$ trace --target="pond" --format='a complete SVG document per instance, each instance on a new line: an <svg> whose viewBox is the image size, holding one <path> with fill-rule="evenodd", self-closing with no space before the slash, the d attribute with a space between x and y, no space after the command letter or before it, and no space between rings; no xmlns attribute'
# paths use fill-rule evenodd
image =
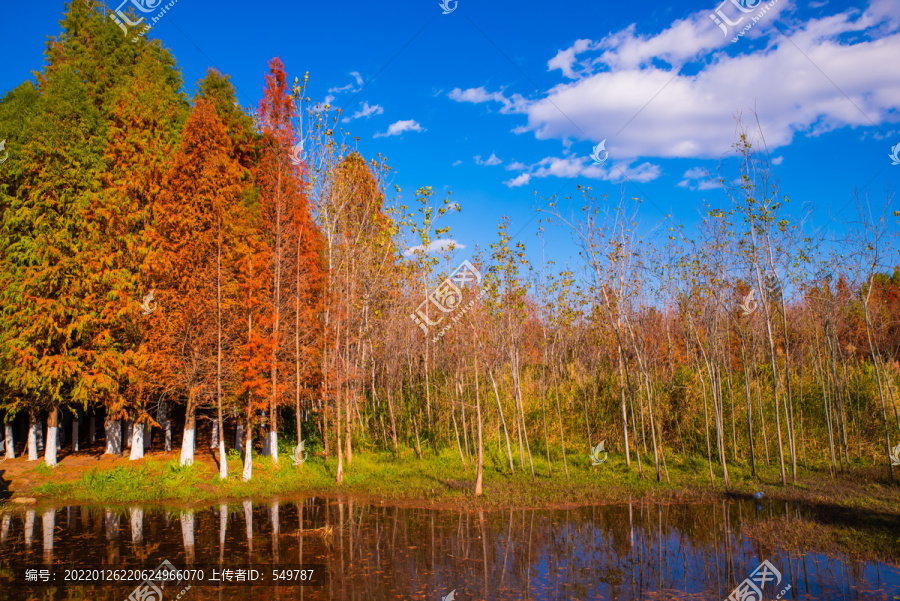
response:
<svg viewBox="0 0 900 601"><path fill-rule="evenodd" d="M2 515L0 535L0 599L105 599L154 601L316 599L411 599L459 601L470 599L726 599L736 590L735 599L757 600L746 592L761 589L765 599L895 599L900 597L900 567L825 554L789 552L748 538L742 527L788 516L798 520L814 520L813 510L785 503L730 501L685 505L664 505L645 502L548 510L521 509L460 511L403 507L337 498L308 497L259 503L235 501L177 512L156 506L112 507L65 506L45 510L21 509Z"/></svg>

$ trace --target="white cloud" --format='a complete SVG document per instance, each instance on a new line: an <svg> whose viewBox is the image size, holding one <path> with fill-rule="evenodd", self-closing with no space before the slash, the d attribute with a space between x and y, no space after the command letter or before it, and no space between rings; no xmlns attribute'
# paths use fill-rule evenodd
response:
<svg viewBox="0 0 900 601"><path fill-rule="evenodd" d="M705 168L695 167L687 170L684 174L683 179L676 185L679 187L689 189L693 191L702 190L718 189L722 187L718 181L715 182L716 174L708 172Z"/></svg>
<svg viewBox="0 0 900 601"><path fill-rule="evenodd" d="M486 160L482 160L480 155L477 155L473 158L475 159L475 163L479 165L492 166L498 165L502 163L502 160L497 157L493 152L490 157Z"/></svg>
<svg viewBox="0 0 900 601"><path fill-rule="evenodd" d="M386 132L379 132L374 134L373 138L394 136L403 134L404 132L411 131L419 132L426 131L414 120L402 120L391 124Z"/></svg>
<svg viewBox="0 0 900 601"><path fill-rule="evenodd" d="M514 161L514 162L506 166L505 169L510 170L516 170L520 171L528 168L527 167L526 165L518 161Z"/></svg>
<svg viewBox="0 0 900 601"><path fill-rule="evenodd" d="M359 72L354 71L350 73L356 81L356 87L358 88L354 89L354 84L349 84L345 86L339 87L333 87L328 90L329 93L356 92L360 90L363 84L363 80Z"/></svg>
<svg viewBox="0 0 900 601"><path fill-rule="evenodd" d="M377 105L370 106L366 100L361 109L357 111L351 116L346 117L341 121L345 122L364 117L368 119L369 116L374 115L383 114L383 107Z"/></svg>
<svg viewBox="0 0 900 601"><path fill-rule="evenodd" d="M427 246L419 245L411 247L402 253L406 257L412 257L416 251L423 250L428 254L449 250L451 246L455 249L462 249L466 247L452 239L443 239L430 242Z"/></svg>
<svg viewBox="0 0 900 601"><path fill-rule="evenodd" d="M681 19L657 34L638 33L634 25L613 33L598 42L579 40L547 62L551 70L559 69L564 81L551 88L544 97L529 100L480 87L450 92L449 97L457 102L499 103L506 114L525 114L526 122L512 130L516 133L530 132L539 140L578 141L573 152L585 156L598 141L606 138L613 159L626 161L639 157L719 159L736 140L735 115L742 114L745 123L755 125L755 110L770 150L790 144L796 136L813 136L840 128L880 124L897 120L896 103L900 90L900 3L895 0L869 0L866 9L853 8L811 19L794 18L795 4L780 0L735 45L730 42L738 28L726 35L709 17L715 5ZM780 25L787 38L772 24L777 19L790 25ZM640 172L644 178L653 170Z"/></svg>
<svg viewBox="0 0 900 601"><path fill-rule="evenodd" d="M452 164L454 167L459 165L463 163L463 161L461 160L457 160Z"/></svg>
<svg viewBox="0 0 900 601"><path fill-rule="evenodd" d="M576 76L572 68L577 55L593 47L594 43L589 39L579 39L569 48L565 50L559 50L556 56L548 62L548 69L551 71L555 69L560 69L564 76L574 80Z"/></svg>
<svg viewBox="0 0 900 601"><path fill-rule="evenodd" d="M784 160L784 156L779 156L772 158L772 160L771 161L773 165L777 166L782 164Z"/></svg>
<svg viewBox="0 0 900 601"><path fill-rule="evenodd" d="M613 182L631 181L640 182L646 182L658 178L662 172L660 166L645 162L635 166L628 162L622 161L613 164L607 163L596 165L585 156L569 156L560 157L546 157L532 166L527 166L517 163L518 167L524 168L526 171L515 178L502 182L509 187L515 187L527 184L533 178L542 178L553 177L569 179L577 177L583 177Z"/></svg>
<svg viewBox="0 0 900 601"><path fill-rule="evenodd" d="M527 102L520 94L513 94L509 99L501 92L488 93L483 86L476 88L471 88L464 90L455 87L448 95L449 98L458 102L466 102L476 104L488 102L498 102L502 104L501 113L516 113L523 112Z"/></svg>
<svg viewBox="0 0 900 601"><path fill-rule="evenodd" d="M510 180L502 182L510 188L522 186L528 184L531 178L531 175L527 173L523 173L518 176Z"/></svg>

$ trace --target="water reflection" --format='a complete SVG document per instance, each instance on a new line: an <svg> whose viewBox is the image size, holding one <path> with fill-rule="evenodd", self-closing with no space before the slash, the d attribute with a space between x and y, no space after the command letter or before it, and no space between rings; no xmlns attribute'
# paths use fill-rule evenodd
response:
<svg viewBox="0 0 900 601"><path fill-rule="evenodd" d="M55 533L55 525L56 509L46 509L43 514L43 562L48 565L52 564Z"/></svg>
<svg viewBox="0 0 900 601"><path fill-rule="evenodd" d="M182 533L185 559L188 566L192 566L195 562L195 549L194 526L194 510L190 510L181 512L180 520Z"/></svg>
<svg viewBox="0 0 900 601"><path fill-rule="evenodd" d="M36 512L30 508L3 515L0 543L0 599L125 599L130 587L9 587L9 576L29 568L51 568L61 580L65 567L100 568L155 567L164 559L179 567L253 566L264 571L269 564L323 564L327 572L323 587L192 587L180 601L207 599L441 599L454 589L456 599L724 599L765 558L779 569L793 599L891 599L900 592L899 566L810 553L794 555L764 543L754 543L742 533L743 526L780 518L810 519L809 511L788 504L721 502L699 505L665 505L641 503L556 510L445 511L369 504L340 499L307 498L259 504L248 501L184 510L175 514L153 507L103 508L77 507L41 510L42 550L35 549ZM120 531L130 529L130 539Z"/></svg>

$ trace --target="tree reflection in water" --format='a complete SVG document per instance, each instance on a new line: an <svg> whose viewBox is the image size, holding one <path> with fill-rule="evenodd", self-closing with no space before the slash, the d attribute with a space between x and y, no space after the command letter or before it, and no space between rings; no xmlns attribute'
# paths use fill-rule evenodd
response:
<svg viewBox="0 0 900 601"><path fill-rule="evenodd" d="M889 599L900 593L899 566L812 553L796 554L746 538L742 526L784 518L813 521L816 516L798 506L768 502L761 506L743 502L673 505L641 503L548 510L521 509L461 511L398 507L343 499L303 498L260 503L220 503L207 508L184 508L175 522L166 511L154 507L94 508L77 506L42 509L42 520L36 524L34 508L3 514L0 535L0 599L127 599L129 587L62 586L59 581L65 568L153 568L166 559L177 567L222 568L249 566L271 573L270 565L320 564L325 570L323 586L193 586L181 601L208 599L441 599L455 590L455 599L723 599L766 558L781 571L783 582L791 585L790 599ZM58 575L54 586L10 585L13 574L22 582L25 568L50 568ZM44 545L38 551L34 529L40 528ZM271 544L253 544L257 537L270 538ZM120 536L122 528L130 529L131 536Z"/></svg>

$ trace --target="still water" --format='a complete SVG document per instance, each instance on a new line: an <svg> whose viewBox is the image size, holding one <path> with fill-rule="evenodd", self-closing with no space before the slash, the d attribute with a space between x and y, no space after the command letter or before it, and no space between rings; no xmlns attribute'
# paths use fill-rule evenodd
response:
<svg viewBox="0 0 900 601"><path fill-rule="evenodd" d="M114 507L63 506L45 510L22 509L2 515L0 529L0 599L81 599L161 601L314 599L408 599L460 601L471 599L717 599L727 599L736 588L760 585L765 599L900 599L900 566L811 553L793 553L745 537L741 526L782 517L815 519L809 511L783 503L720 502L688 505L660 505L645 502L555 510L456 511L400 507L336 498L306 498L259 503L231 502L183 511L168 511L154 506ZM181 581L164 581L159 566L174 570ZM756 601L757 596L732 597ZM231 580L222 582L226 569Z"/></svg>

